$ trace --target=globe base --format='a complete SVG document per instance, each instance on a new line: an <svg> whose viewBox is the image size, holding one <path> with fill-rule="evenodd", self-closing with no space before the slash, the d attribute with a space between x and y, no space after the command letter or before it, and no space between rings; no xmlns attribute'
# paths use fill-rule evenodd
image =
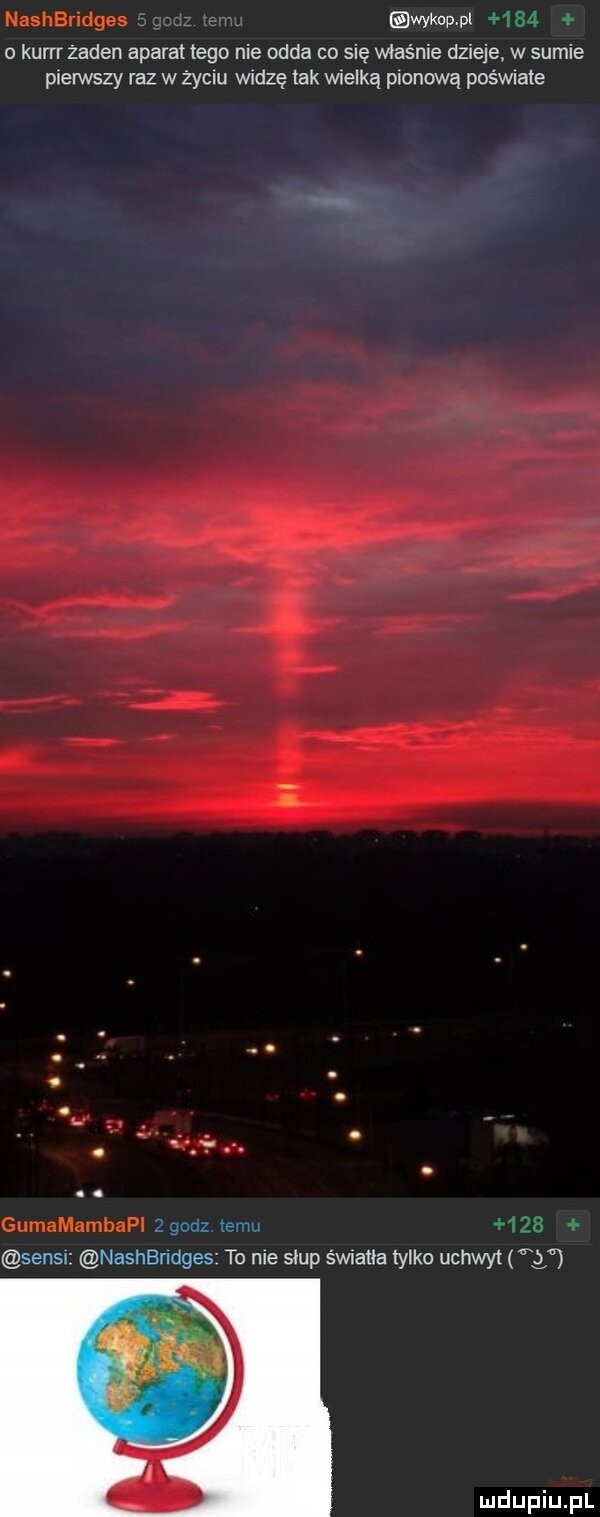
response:
<svg viewBox="0 0 600 1517"><path fill-rule="evenodd" d="M204 1499L202 1491L195 1483L182 1478L168 1476L160 1461L149 1461L140 1476L127 1478L113 1485L106 1494L107 1503L122 1510L141 1513L166 1512L175 1512L199 1505Z"/></svg>

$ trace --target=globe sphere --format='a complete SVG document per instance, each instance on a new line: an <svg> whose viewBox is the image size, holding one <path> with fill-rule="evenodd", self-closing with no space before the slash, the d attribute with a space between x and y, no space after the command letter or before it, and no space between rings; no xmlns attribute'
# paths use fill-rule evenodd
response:
<svg viewBox="0 0 600 1517"><path fill-rule="evenodd" d="M92 1324L81 1343L77 1365L78 1387L88 1411L103 1428L127 1442L159 1448L191 1437L202 1431L218 1414L228 1390L230 1374L224 1338L207 1314L185 1300L160 1294L142 1294L121 1300L104 1311Z"/></svg>

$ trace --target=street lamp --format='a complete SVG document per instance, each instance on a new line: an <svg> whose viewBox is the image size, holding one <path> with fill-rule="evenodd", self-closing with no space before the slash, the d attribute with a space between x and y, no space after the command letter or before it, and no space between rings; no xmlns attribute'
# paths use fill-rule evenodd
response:
<svg viewBox="0 0 600 1517"><path fill-rule="evenodd" d="M492 961L494 966L503 968L504 973L501 978L506 987L506 1004L516 1010L517 1005L516 986L518 979L517 963L520 957L529 954L531 945L528 941L522 940L516 943L505 947L502 952L495 954Z"/></svg>
<svg viewBox="0 0 600 1517"><path fill-rule="evenodd" d="M526 941L521 941L514 947L508 947L505 951L505 956L509 963L514 959L516 952L524 954L530 952L530 943ZM504 964L504 955L499 953L493 956L493 963L498 966Z"/></svg>
<svg viewBox="0 0 600 1517"><path fill-rule="evenodd" d="M182 1037L185 1029L185 1016L186 1008L185 1003L186 973L186 968L192 967L196 969L202 966L204 961L201 955L193 954L179 960L177 967L179 1024L179 1029L180 1037Z"/></svg>
<svg viewBox="0 0 600 1517"><path fill-rule="evenodd" d="M1 972L2 979L9 980L12 978L13 973L12 969L8 968L3 968Z"/></svg>
<svg viewBox="0 0 600 1517"><path fill-rule="evenodd" d="M354 993L352 963L363 961L367 955L363 946L357 945L353 947L346 946L341 952L339 960L339 969L341 985L341 1001L343 1016L346 1023L355 1020L356 994Z"/></svg>

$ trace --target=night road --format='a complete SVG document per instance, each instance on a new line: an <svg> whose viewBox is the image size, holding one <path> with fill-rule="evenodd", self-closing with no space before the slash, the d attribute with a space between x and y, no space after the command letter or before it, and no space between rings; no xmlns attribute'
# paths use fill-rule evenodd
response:
<svg viewBox="0 0 600 1517"><path fill-rule="evenodd" d="M250 1135L240 1127L235 1131L248 1144L249 1154L236 1160L189 1158L158 1143L137 1140L95 1138L66 1129L42 1134L39 1146L39 1170L32 1184L33 1165L28 1166L25 1154L16 1193L70 1196L84 1183L94 1181L110 1197L146 1196L277 1197L355 1195L390 1195L392 1182L384 1167L370 1161L340 1156L314 1143L295 1144L295 1153L277 1152L277 1142L283 1150L287 1141L265 1132ZM106 1156L100 1159L92 1157L94 1147L104 1147ZM395 1176L393 1193L404 1194ZM234 1124L228 1123L226 1130L231 1137Z"/></svg>

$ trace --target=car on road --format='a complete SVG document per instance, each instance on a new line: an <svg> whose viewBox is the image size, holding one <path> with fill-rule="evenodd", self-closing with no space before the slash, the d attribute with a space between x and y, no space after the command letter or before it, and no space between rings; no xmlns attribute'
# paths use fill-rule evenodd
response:
<svg viewBox="0 0 600 1517"><path fill-rule="evenodd" d="M178 1152L190 1158L241 1158L247 1156L247 1148L245 1144L229 1137L222 1137L210 1131L174 1134L172 1130L158 1132L152 1122L142 1122L135 1131L136 1138L143 1141L155 1140L173 1152Z"/></svg>
<svg viewBox="0 0 600 1517"><path fill-rule="evenodd" d="M245 1145L232 1139L218 1141L216 1151L217 1157L227 1158L232 1157L237 1158L246 1156L247 1150Z"/></svg>
<svg viewBox="0 0 600 1517"><path fill-rule="evenodd" d="M230 1138L222 1138L210 1132L205 1132L201 1134L196 1134L179 1141L178 1145L190 1158L238 1158L245 1157L247 1152L246 1146L238 1141Z"/></svg>
<svg viewBox="0 0 600 1517"><path fill-rule="evenodd" d="M106 1134L114 1137L123 1136L125 1131L125 1122L123 1118L112 1116L106 1116L103 1121L103 1129Z"/></svg>

